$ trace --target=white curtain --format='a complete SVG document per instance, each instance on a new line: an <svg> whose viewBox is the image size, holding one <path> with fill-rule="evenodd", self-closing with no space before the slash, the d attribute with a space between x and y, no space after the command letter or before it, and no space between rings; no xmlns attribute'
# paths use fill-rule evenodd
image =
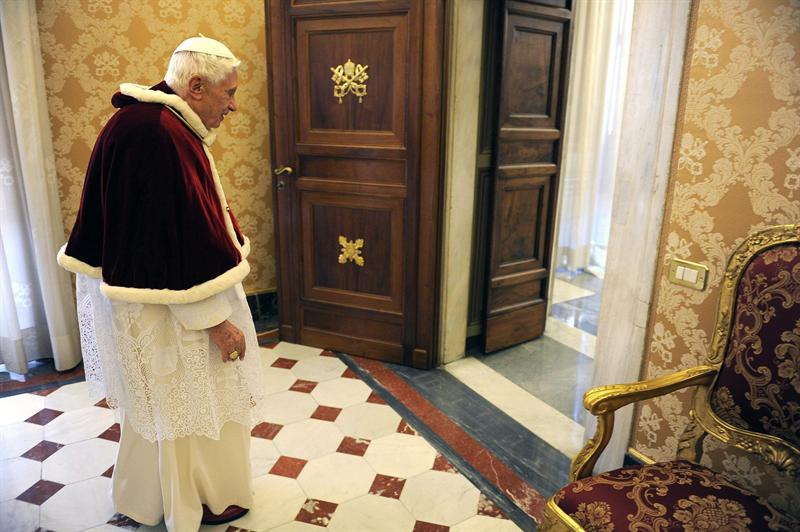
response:
<svg viewBox="0 0 800 532"><path fill-rule="evenodd" d="M573 271L582 269L602 273L608 241L616 164L619 147L621 110L625 87L633 8L633 0L616 0L611 2L583 1L578 4L575 24L576 32L571 67L571 75L561 182L562 189L559 221L557 265Z"/></svg>
<svg viewBox="0 0 800 532"><path fill-rule="evenodd" d="M81 361L79 334L69 275L58 267L55 258L64 236L46 98L35 7L34 1L0 1L0 360L10 372L26 374L28 360L54 357L56 370L69 370Z"/></svg>

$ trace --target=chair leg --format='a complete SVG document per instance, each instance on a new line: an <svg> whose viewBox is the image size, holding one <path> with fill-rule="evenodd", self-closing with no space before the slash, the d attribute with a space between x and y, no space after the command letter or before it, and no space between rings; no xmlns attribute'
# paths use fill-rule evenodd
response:
<svg viewBox="0 0 800 532"><path fill-rule="evenodd" d="M703 442L707 433L695 419L694 409L689 412L690 420L679 440L677 454L678 458L698 463L702 455L703 446Z"/></svg>

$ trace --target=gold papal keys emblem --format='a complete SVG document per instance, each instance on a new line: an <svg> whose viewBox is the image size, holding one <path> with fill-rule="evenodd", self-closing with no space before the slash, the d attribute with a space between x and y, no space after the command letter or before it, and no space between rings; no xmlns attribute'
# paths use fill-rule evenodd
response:
<svg viewBox="0 0 800 532"><path fill-rule="evenodd" d="M352 93L358 98L358 102L362 103L363 97L367 95L367 87L366 82L369 78L367 73L368 65L355 64L349 59L342 65L330 68L333 74L331 79L334 83L334 89L333 93L334 97L338 98L340 105L343 101L343 99L348 93Z"/></svg>

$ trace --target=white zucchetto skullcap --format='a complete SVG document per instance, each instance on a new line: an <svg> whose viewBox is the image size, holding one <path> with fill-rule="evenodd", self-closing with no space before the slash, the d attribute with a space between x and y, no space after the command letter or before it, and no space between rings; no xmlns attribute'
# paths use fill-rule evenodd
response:
<svg viewBox="0 0 800 532"><path fill-rule="evenodd" d="M238 60L226 45L218 41L199 34L199 37L192 37L185 40L175 49L173 53L186 51L197 52L233 60Z"/></svg>

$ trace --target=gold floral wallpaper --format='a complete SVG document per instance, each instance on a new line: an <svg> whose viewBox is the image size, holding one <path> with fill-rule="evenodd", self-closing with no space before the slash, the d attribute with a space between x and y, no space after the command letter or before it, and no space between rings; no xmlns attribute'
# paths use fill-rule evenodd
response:
<svg viewBox="0 0 800 532"><path fill-rule="evenodd" d="M746 235L763 227L800 221L800 2L796 0L697 0L694 4L675 141L673 164L664 223L643 374L646 379L702 363L709 349L719 289L727 258ZM688 421L690 392L682 392L644 403L637 409L633 444L636 450L657 460L674 459L679 437ZM800 501L800 488L785 476L773 476L758 458L710 443L704 460L766 496L777 506L785 508ZM709 267L708 289L700 292L667 282L668 265L673 257L701 263Z"/></svg>
<svg viewBox="0 0 800 532"><path fill-rule="evenodd" d="M230 115L220 127L217 140L211 148L229 200L244 231L252 241L251 272L244 284L249 293L275 289L276 284L270 180L269 139L267 108L265 17L263 0L64 0L37 0L37 11L64 224L68 233L72 228L80 198L85 170L97 134L114 111L109 99L123 81L152 85L163 79L171 52L185 38L201 33L224 42L242 61L239 71L238 111Z"/></svg>

